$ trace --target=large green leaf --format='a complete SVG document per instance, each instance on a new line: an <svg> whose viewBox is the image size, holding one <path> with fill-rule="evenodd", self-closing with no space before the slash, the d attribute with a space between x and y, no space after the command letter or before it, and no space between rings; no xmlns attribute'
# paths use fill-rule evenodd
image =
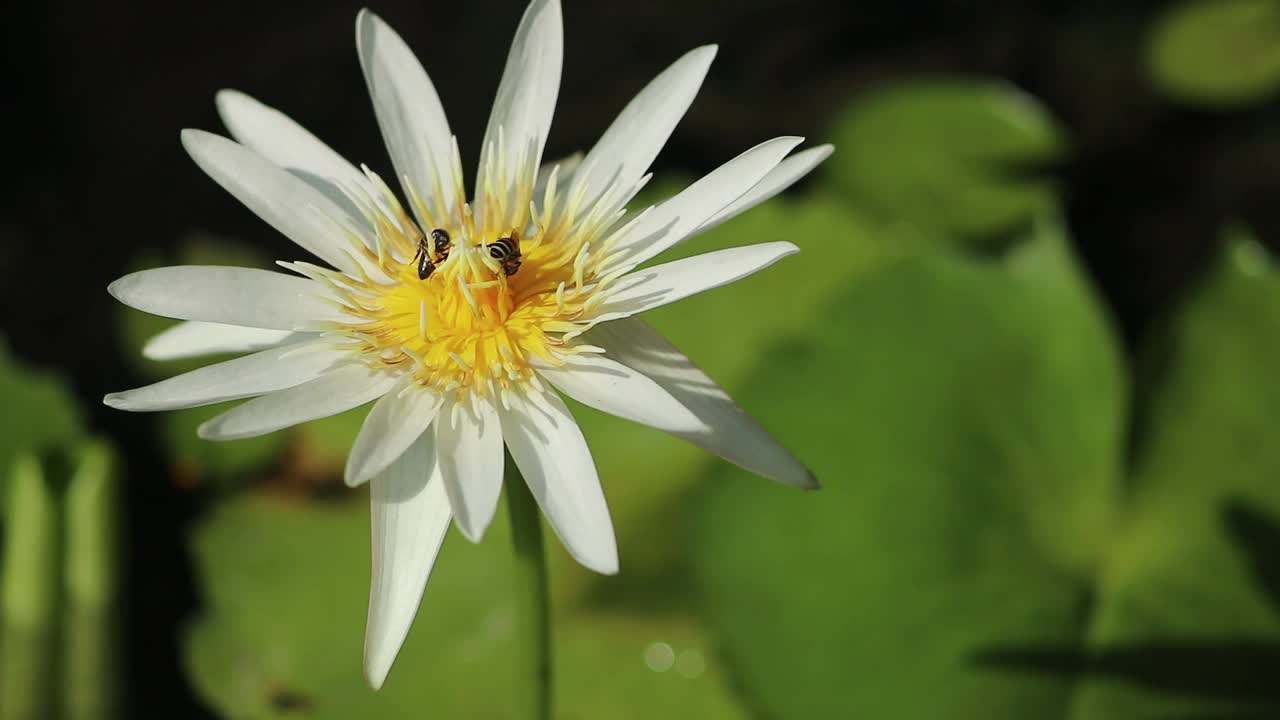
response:
<svg viewBox="0 0 1280 720"><path fill-rule="evenodd" d="M801 498L744 478L723 479L707 494L693 544L702 597L740 686L768 717L1064 717L1080 720L1161 717L1261 717L1280 708L1273 672L1280 659L1280 566L1267 556L1280 544L1280 390L1270 380L1280 360L1280 281L1248 242L1238 241L1150 353L1136 422L1123 413L1125 385L1104 321L1057 236L1043 233L996 267L941 256L902 264L853 289L840 304L841 332L775 354L768 378L752 393L825 480L824 491ZM1119 460L1125 447L1133 450L1130 473ZM772 370L785 363L788 381Z"/></svg>
<svg viewBox="0 0 1280 720"><path fill-rule="evenodd" d="M1280 565L1274 555L1280 542L1280 385L1273 380L1280 363L1280 280L1256 244L1237 234L1199 292L1177 317L1154 351L1160 355L1160 372L1143 415L1126 524L1100 573L1097 605L1089 625L1087 652L1079 667L1096 681L1084 685L1073 705L1072 719L1168 716L1174 707L1221 718L1236 709L1265 706L1280 714L1277 670L1280 666ZM1054 653L1031 653L1030 667L1054 667Z"/></svg>
<svg viewBox="0 0 1280 720"><path fill-rule="evenodd" d="M1190 102L1212 106L1233 106L1264 100L1280 88L1280 0L1186 0L1163 14L1152 27L1146 47L1148 71L1154 83L1169 95Z"/></svg>
<svg viewBox="0 0 1280 720"><path fill-rule="evenodd" d="M482 545L472 545L451 531L438 562L413 629L385 687L376 693L365 685L360 668L369 576L367 504L364 498L332 503L308 503L251 495L225 504L196 531L194 549L208 607L187 638L187 659L197 689L212 706L229 717L290 718L301 709L312 718L396 718L409 716L523 718L508 689L515 672L510 645L514 612L509 575L511 552L503 508ZM743 718L743 713L725 686L721 671L710 661L706 639L688 612L618 613L582 609L557 575L554 582L556 695L560 718L655 717ZM691 660L683 667L650 669L645 654L652 643L664 643Z"/></svg>
<svg viewBox="0 0 1280 720"><path fill-rule="evenodd" d="M1054 203L1055 185L1046 173L1049 165L1061 159L1064 143L1062 132L1050 114L1033 98L1004 83L991 80L949 78L901 83L858 97L835 127L832 139L838 150L829 163L832 176L856 202L900 221L952 235L986 238L1001 235L1027 222Z"/></svg>
<svg viewBox="0 0 1280 720"><path fill-rule="evenodd" d="M1124 388L1118 357L1104 321L1059 232L1048 226L1004 259L982 263L944 254L909 260L868 279L829 305L827 332L814 341L781 347L762 361L762 372L746 397L815 470L825 489L803 495L725 470L708 492L691 546L707 613L745 691L766 717L1022 718L1062 703L1069 688L1065 680L1028 678L979 667L975 655L994 644L1073 644L1088 610L1090 578L1115 516Z"/></svg>

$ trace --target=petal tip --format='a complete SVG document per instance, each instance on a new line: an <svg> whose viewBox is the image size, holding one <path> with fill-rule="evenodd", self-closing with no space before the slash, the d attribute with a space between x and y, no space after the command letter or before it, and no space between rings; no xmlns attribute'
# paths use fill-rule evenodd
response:
<svg viewBox="0 0 1280 720"><path fill-rule="evenodd" d="M689 57L699 60L708 65L712 62L718 53L719 45L714 43L703 45L698 47L688 53Z"/></svg>
<svg viewBox="0 0 1280 720"><path fill-rule="evenodd" d="M127 409L127 402L125 398L125 394L121 392L116 392L114 393L109 393L103 397L103 403L109 407L123 410Z"/></svg>
<svg viewBox="0 0 1280 720"><path fill-rule="evenodd" d="M206 440L214 440L221 439L218 433L218 422L219 418L215 418L198 425L196 432L198 438Z"/></svg>
<svg viewBox="0 0 1280 720"><path fill-rule="evenodd" d="M225 139L211 132L192 128L183 128L180 133L180 139L183 147L194 159L206 152L210 145Z"/></svg>
<svg viewBox="0 0 1280 720"><path fill-rule="evenodd" d="M223 105L230 103L242 102L250 99L250 96L238 90L231 88L221 88L214 93L215 103L221 111Z"/></svg>
<svg viewBox="0 0 1280 720"><path fill-rule="evenodd" d="M462 520L460 513L455 514L455 526L463 537L474 544L480 543L483 538L485 528L476 526L471 522Z"/></svg>
<svg viewBox="0 0 1280 720"><path fill-rule="evenodd" d="M126 280L130 277L126 275L110 283L107 287L107 293L120 302L124 302L123 295L127 285Z"/></svg>
<svg viewBox="0 0 1280 720"><path fill-rule="evenodd" d="M366 654L364 665L364 674L366 681L372 690L379 691L383 686L390 669L390 663L376 663Z"/></svg>

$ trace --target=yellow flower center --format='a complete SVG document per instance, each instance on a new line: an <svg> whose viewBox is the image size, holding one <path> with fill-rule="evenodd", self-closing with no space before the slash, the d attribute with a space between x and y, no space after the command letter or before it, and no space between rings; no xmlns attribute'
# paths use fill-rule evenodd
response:
<svg viewBox="0 0 1280 720"><path fill-rule="evenodd" d="M444 393L497 395L520 383L538 384L532 364L561 365L569 354L599 350L572 340L590 326L583 313L603 299L603 289L612 278L597 278L609 259L604 235L621 215L621 191L614 191L604 202L580 212L583 183L558 198L554 172L543 194L541 208L532 202L533 184L530 173L505 195L486 188L483 218L474 218L470 204L463 204L451 213L411 197L423 221L421 227L410 218L383 182L367 169L374 197L353 197L377 232L374 249L353 237L353 251L370 271L361 278L294 262L287 265L329 285L354 320L331 330L348 337L368 364L412 373L416 382Z"/></svg>
<svg viewBox="0 0 1280 720"><path fill-rule="evenodd" d="M521 254L521 266L509 276L500 261L491 255L489 246L500 241L499 237L476 237L464 228L444 228L453 243L443 259L430 248L434 267L424 280L417 261L394 261L385 269L394 283L376 288L380 296L367 304L368 326L358 328L368 343L367 350L386 365L412 366L419 382L442 390L470 387L482 394L510 383L529 380L531 360L535 358L551 364L560 363L552 348L564 346L563 333L574 328L571 320L582 312L580 293L570 300L562 286L572 282L572 257L567 257L542 235L516 240ZM519 238L519 230L502 236Z"/></svg>

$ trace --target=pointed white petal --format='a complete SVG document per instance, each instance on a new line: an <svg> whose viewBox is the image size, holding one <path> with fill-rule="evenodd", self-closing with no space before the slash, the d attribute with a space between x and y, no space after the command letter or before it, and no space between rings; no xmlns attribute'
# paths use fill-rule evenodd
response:
<svg viewBox="0 0 1280 720"><path fill-rule="evenodd" d="M358 246L372 241L357 235L358 228L342 224L348 213L315 188L250 149L231 140L208 132L188 129L182 131L182 143L197 164L214 180L274 228L317 257L345 272L357 273L361 267L353 253Z"/></svg>
<svg viewBox="0 0 1280 720"><path fill-rule="evenodd" d="M586 157L583 166L591 170L583 203L586 208L608 187L615 183L630 187L644 175L667 141L699 90L717 50L716 45L707 45L688 52L651 81L623 110Z"/></svg>
<svg viewBox="0 0 1280 720"><path fill-rule="evenodd" d="M233 138L271 162L288 171L317 190L344 211L344 220L353 227L365 229L367 221L342 188L366 187L367 179L361 171L300 125L283 113L243 93L233 90L222 90L217 93L215 100L219 114Z"/></svg>
<svg viewBox="0 0 1280 720"><path fill-rule="evenodd" d="M195 407L260 395L296 386L320 376L351 357L348 351L335 348L326 341L315 341L267 350L197 369L150 385L105 396L104 403L114 408L132 411L151 411Z"/></svg>
<svg viewBox="0 0 1280 720"><path fill-rule="evenodd" d="M616 542L609 512L592 458L580 429L564 404L553 392L541 393L536 402L517 392L509 395L510 409L500 410L503 437L513 458L536 500L569 553L582 565L599 573L614 574L618 568Z"/></svg>
<svg viewBox="0 0 1280 720"><path fill-rule="evenodd" d="M348 365L299 385L251 400L202 424L197 431L201 438L212 440L228 440L257 436L309 421L337 414L372 401L387 392L394 385L396 377L387 372L373 370L363 365Z"/></svg>
<svg viewBox="0 0 1280 720"><path fill-rule="evenodd" d="M214 354L253 352L304 341L313 337L312 333L296 333L288 331L256 328L198 321L185 321L177 324L157 334L148 340L142 349L143 357L159 361L191 358Z"/></svg>
<svg viewBox="0 0 1280 720"><path fill-rule="evenodd" d="M350 320L328 296L326 288L311 280L258 269L220 266L173 266L131 273L111 283L107 291L119 301L134 308L160 316L277 330L302 330L321 322Z"/></svg>
<svg viewBox="0 0 1280 720"><path fill-rule="evenodd" d="M556 367L544 365L538 367L538 373L567 395L586 405L617 416L670 432L693 432L707 430L703 422L678 401L665 389L644 374L611 359L594 354L580 353L569 358L564 365Z"/></svg>
<svg viewBox="0 0 1280 720"><path fill-rule="evenodd" d="M440 466L456 524L463 535L473 542L479 542L495 513L502 485L505 459L500 421L494 407L486 399L472 403L454 405L441 415L435 427Z"/></svg>
<svg viewBox="0 0 1280 720"><path fill-rule="evenodd" d="M379 399L365 420L349 455L345 470L345 481L348 486L357 486L384 470L407 450L427 429L438 413L442 400L437 391L419 386L411 375L406 375L388 392Z"/></svg>
<svg viewBox="0 0 1280 720"><path fill-rule="evenodd" d="M833 153L834 146L827 144L805 150L787 158L780 163L750 190L700 226L694 233L701 233L771 198L786 189L806 175Z"/></svg>
<svg viewBox="0 0 1280 720"><path fill-rule="evenodd" d="M782 483L808 489L818 488L817 480L806 467L738 406L725 391L659 333L640 318L628 318L595 326L583 336L586 341L604 348L610 357L652 378L705 423L707 429L695 432L677 432L673 434L750 471Z"/></svg>
<svg viewBox="0 0 1280 720"><path fill-rule="evenodd" d="M799 250L794 244L782 241L725 249L678 260L637 271L620 279L614 287L610 288L608 297L591 315L598 322L629 316L671 303L706 290L724 285L752 274Z"/></svg>
<svg viewBox="0 0 1280 720"><path fill-rule="evenodd" d="M357 16L356 29L358 54L382 136L410 205L415 194L434 212L450 213L457 199L452 169L452 138L446 116L434 86L419 61L400 36L376 15L363 8ZM438 211L431 198L439 198L444 205Z"/></svg>
<svg viewBox="0 0 1280 720"><path fill-rule="evenodd" d="M382 686L416 614L428 579L449 525L450 510L431 444L431 433L424 433L397 461L370 481L372 553L371 586L364 652L364 669L367 680L375 690Z"/></svg>
<svg viewBox="0 0 1280 720"><path fill-rule="evenodd" d="M796 137L781 137L760 144L721 166L673 197L662 202L624 228L615 246L623 262L633 266L652 258L690 236L704 223L750 190L781 162L790 151L804 139Z"/></svg>
<svg viewBox="0 0 1280 720"><path fill-rule="evenodd" d="M483 217L483 191L492 182L496 192L507 192L515 183L519 157L525 156L524 170L536 169L549 132L559 89L563 56L563 33L560 0L533 0L524 13L510 50L485 133L476 188L476 217ZM503 178L488 177L488 166L491 159L496 169L505 167L507 176ZM492 155L499 152L498 139L500 127L503 135L502 156Z"/></svg>

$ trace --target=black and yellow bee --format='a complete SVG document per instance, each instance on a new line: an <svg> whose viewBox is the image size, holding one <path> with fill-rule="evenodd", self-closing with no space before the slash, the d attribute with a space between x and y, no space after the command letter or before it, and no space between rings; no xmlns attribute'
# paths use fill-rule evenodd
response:
<svg viewBox="0 0 1280 720"><path fill-rule="evenodd" d="M519 245L519 239L517 234L513 232L509 237L502 237L487 246L490 256L500 261L504 274L508 276L514 275L519 269L522 263L522 257Z"/></svg>
<svg viewBox="0 0 1280 720"><path fill-rule="evenodd" d="M421 280L425 280L431 276L437 265L447 260L452 241L447 231L437 228L430 233L430 244L427 237L421 237L414 259L418 264L418 275ZM434 245L435 259L433 260L431 249Z"/></svg>

